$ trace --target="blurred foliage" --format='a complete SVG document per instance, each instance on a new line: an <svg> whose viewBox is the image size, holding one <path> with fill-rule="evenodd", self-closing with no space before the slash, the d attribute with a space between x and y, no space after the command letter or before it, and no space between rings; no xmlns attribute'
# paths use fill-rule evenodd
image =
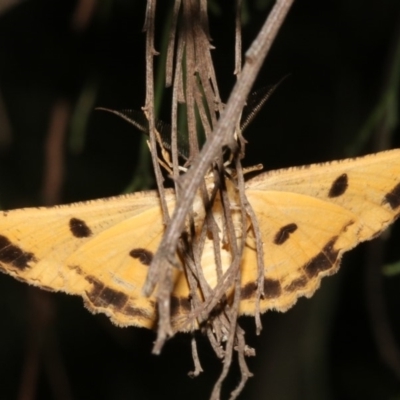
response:
<svg viewBox="0 0 400 400"><path fill-rule="evenodd" d="M63 155L66 173L62 193L62 203L120 194L135 176L147 183L150 176L141 135L125 122L111 115L93 110L96 106L139 109L144 104L145 78L143 21L146 1L108 0L94 3L96 9L88 16L77 6L84 2L34 0L15 3L0 14L0 202L4 209L43 204L44 145L54 104L62 100L69 105L70 117ZM333 1L297 0L268 57L255 88L276 83L286 74L292 74L279 88L247 131L246 165L261 163L268 169L318 162L343 157L348 148L359 142L357 153L375 152L377 123L372 124L369 135L364 136L365 126L382 106L391 112L390 147L399 147L400 137L397 124L399 64L395 57L399 40L399 0L339 0ZM30 341L39 334L31 328L46 306L33 307L32 293L45 299L42 304L51 304L51 322L40 338L41 347L38 353L38 379L33 398L47 399L60 398L55 387L68 388L72 398L121 399L186 398L207 399L221 365L199 333L200 356L205 372L193 381L185 375L191 368L190 335L179 335L167 344L160 358L150 355L154 333L135 328L123 329L112 326L105 316L91 316L82 306L81 299L59 294L42 293L1 274L0 285L3 326L0 335L0 398L16 398L24 384L22 378ZM260 337L254 337L252 319L242 318L250 343L256 347L257 357L251 360L250 366L255 375L243 392L241 399L399 399L399 381L380 359L367 311L364 264L366 259L364 245L345 257L341 271L337 276L324 280L322 287L311 300L301 299L294 309L285 314L270 313L263 318L264 331ZM210 23L216 69L222 94L225 101L235 81L233 52L234 6L213 1ZM246 1L243 34L243 50L247 48L265 20L271 1ZM400 337L399 290L400 279L398 275L383 280L390 327L398 342ZM398 223L385 243L385 263L393 263L400 259ZM158 51L166 37L170 2L158 2ZM169 88L160 94L160 118L168 121ZM234 370L230 379L233 387L238 379Z"/></svg>

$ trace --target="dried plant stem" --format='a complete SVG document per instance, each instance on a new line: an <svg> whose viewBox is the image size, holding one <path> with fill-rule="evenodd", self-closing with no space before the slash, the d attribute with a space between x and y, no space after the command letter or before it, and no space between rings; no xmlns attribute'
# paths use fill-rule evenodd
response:
<svg viewBox="0 0 400 400"><path fill-rule="evenodd" d="M194 364L194 371L190 372L189 375L189 376L194 377L198 376L203 370L201 366L198 354L197 345L196 341L194 337L192 337L191 343L192 353Z"/></svg>
<svg viewBox="0 0 400 400"><path fill-rule="evenodd" d="M155 285L159 283L159 292L157 297L165 303L166 299L161 295L167 293L170 288L157 272L170 270L176 252L178 240L184 227L185 221L197 192L205 176L224 145L230 145L233 141L233 134L237 119L264 60L294 0L278 0L273 8L259 34L246 54L246 61L241 74L235 86L225 109L214 130L214 134L208 138L199 155L193 159L192 165L186 174L179 178L178 185L180 194L173 215L151 264L149 272L143 291L145 295L149 295L153 292ZM159 353L167 337L172 334L169 312L169 307L159 305L160 317L157 335L157 339L153 348L153 353Z"/></svg>
<svg viewBox="0 0 400 400"><path fill-rule="evenodd" d="M169 222L169 215L166 203L163 182L164 181L158 161L157 152L157 141L155 132L154 99L154 68L153 57L157 54L154 48L154 30L156 0L148 0L147 5L146 16L144 28L146 32L146 98L144 110L146 112L149 123L150 144L153 166L155 173L158 191L159 191L162 211L165 225ZM159 294L165 301L158 301L158 306L160 318L160 323L163 327L163 331L159 335L164 335L164 339L172 334L172 329L169 316L170 312L170 304L169 297L172 289L171 268L171 263L164 260L162 268L150 270L149 275L151 278L152 273L157 272L158 277L163 283L159 289ZM150 294L144 290L145 294ZM153 275L152 279L156 279Z"/></svg>
<svg viewBox="0 0 400 400"><path fill-rule="evenodd" d="M175 184L176 204L172 219L169 218L157 148L157 142L163 148L163 142L157 139L154 117L154 87L153 83L155 0L148 0L145 26L146 34L146 101L144 109L149 121L151 152L160 198L166 232L152 261L143 290L144 295L151 295L157 286L158 326L157 338L152 352L158 354L167 338L173 335L174 331L182 328L194 330L199 327L206 333L217 356L223 360L223 368L211 394L211 400L219 400L223 383L230 369L234 352L237 351L241 378L237 387L231 394L232 400L238 396L251 374L244 359L255 352L245 344L244 332L238 324L239 309L241 299L242 259L249 227L254 234L258 256L257 295L255 310L257 333L261 331L260 300L263 296L264 276L263 251L260 231L253 211L246 197L243 169L240 162L245 152L245 141L241 135L239 117L256 76L287 13L294 0L278 0L253 44L246 55L246 61L242 72L240 14L241 0L236 0L235 43L235 73L238 79L225 110L221 102L210 51L211 47L208 27L207 0L175 0L166 60L166 85L172 85L171 167L170 156L164 157ZM173 285L173 264L183 266L189 287L190 313L170 317L170 304ZM178 122L183 115L185 121L189 147L189 154L185 161L188 171L181 176L182 168L179 164L179 147ZM196 376L202 372L194 335L191 344L194 369L189 375ZM201 151L198 141L198 121L202 126L207 140ZM212 262L215 266L216 284L211 284L206 272ZM253 118L260 105L245 118L244 127ZM202 201L202 209L198 201L192 206L195 196ZM263 95L262 104L272 91ZM210 252L214 255L214 260L208 259Z"/></svg>
<svg viewBox="0 0 400 400"><path fill-rule="evenodd" d="M235 75L239 75L241 70L242 62L242 51L241 28L241 10L242 0L236 0L236 8L235 31L235 66L234 73Z"/></svg>

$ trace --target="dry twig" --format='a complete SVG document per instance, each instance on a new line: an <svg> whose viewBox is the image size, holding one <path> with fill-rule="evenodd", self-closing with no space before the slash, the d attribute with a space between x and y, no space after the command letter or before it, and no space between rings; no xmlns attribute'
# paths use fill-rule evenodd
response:
<svg viewBox="0 0 400 400"><path fill-rule="evenodd" d="M172 170L177 202L173 215L170 220L164 197L163 179L157 157L157 142L155 133L153 83L154 31L155 0L148 0L145 28L147 36L146 52L147 94L144 108L149 120L151 151L160 197L166 231L152 262L143 291L144 295L151 295L157 285L157 296L159 316L157 338L153 350L155 354L159 353L166 339L174 334L170 318L170 297L172 289L172 267L177 264L177 256L181 261L186 274L190 290L192 311L182 325L193 328L203 327L217 356L223 359L223 369L211 396L212 400L219 399L223 381L227 375L233 358L233 352L237 350L241 376L238 387L231 393L231 399L236 398L251 375L244 358L252 353L244 341L244 333L237 323L240 302L241 264L247 231L250 225L255 235L258 254L258 266L256 319L257 333L261 330L259 301L263 295L263 262L261 237L255 216L245 196L243 171L241 165L245 142L241 136L238 118L258 72L291 5L294 0L278 0L257 37L247 53L244 68L240 72L241 58L240 6L242 1L237 0L235 73L239 77L224 111L221 103L210 51L211 47L208 24L206 0L175 0L169 43L167 52L166 83L173 86L171 140ZM179 161L177 122L182 113L178 103L185 103L185 116L189 146L189 155L185 165L190 168L182 176ZM203 272L202 255L210 237L213 241L217 285L211 288ZM204 220L200 220L192 211L193 201L199 194L203 202ZM201 151L198 141L197 120L200 120L207 140ZM202 370L193 338L192 351L195 367L193 375L198 375ZM229 248L231 259L230 265L222 265L221 248ZM234 166L232 174L226 167L223 155ZM222 213L213 215L215 204L221 207Z"/></svg>
<svg viewBox="0 0 400 400"><path fill-rule="evenodd" d="M211 166L223 147L231 143L237 118L245 103L245 100L278 31L294 0L278 0L273 8L259 34L246 54L246 62L239 78L233 90L226 107L214 130L214 134L208 138L200 153L193 161L187 173L180 177L177 187L186 189L178 191L179 195L173 215L151 264L149 274L143 289L144 294L149 295L153 292L155 285L159 283L158 299L162 299L161 292L164 285L162 281L154 271L160 271L168 268L174 258L179 238L184 227L185 220L198 189ZM154 352L159 352L166 338L170 335L169 324L169 315L164 315L160 308L160 321L158 331L158 337L154 347Z"/></svg>

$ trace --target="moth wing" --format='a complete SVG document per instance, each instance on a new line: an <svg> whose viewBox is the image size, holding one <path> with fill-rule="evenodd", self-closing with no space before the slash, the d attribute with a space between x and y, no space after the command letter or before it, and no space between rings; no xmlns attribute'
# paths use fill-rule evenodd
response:
<svg viewBox="0 0 400 400"><path fill-rule="evenodd" d="M360 241L371 239L382 231L397 218L400 212L400 148L356 158L336 161L320 164L313 164L308 166L271 171L261 174L248 182L248 189L255 190L280 191L286 193L297 193L320 199L340 206L356 214L360 220L360 231L359 235Z"/></svg>
<svg viewBox="0 0 400 400"><path fill-rule="evenodd" d="M295 303L300 296L310 297L319 286L322 278L337 271L343 253L353 248L360 242L374 238L398 217L400 212L400 150L393 150L359 158L267 172L258 176L247 183L247 196L258 218L263 242L265 273L264 291L266 296L261 302L261 310L274 309L285 311ZM241 313L253 315L257 275L255 246L247 246L244 253L243 268Z"/></svg>
<svg viewBox="0 0 400 400"><path fill-rule="evenodd" d="M318 288L323 277L334 273L338 270L341 257L344 252L354 247L358 242L358 228L355 214L334 204L325 203L321 200L298 194L249 190L246 195L257 216L263 242L264 278L264 297L261 301L260 308L262 312L272 309L284 311L294 305L298 298L302 296L311 297ZM257 273L257 257L254 243L246 243L242 264L242 286L240 313L250 315L254 314L255 308Z"/></svg>
<svg viewBox="0 0 400 400"><path fill-rule="evenodd" d="M87 307L93 312L105 312L117 325L135 325L151 327L154 322L154 301L150 298L144 298L139 294L147 272L147 265L160 240L164 230L158 195L154 192L142 192L134 194L47 208L30 208L7 211L0 214L0 269L20 280L48 290L64 292L83 296ZM167 204L173 209L175 202L173 192L167 192Z"/></svg>

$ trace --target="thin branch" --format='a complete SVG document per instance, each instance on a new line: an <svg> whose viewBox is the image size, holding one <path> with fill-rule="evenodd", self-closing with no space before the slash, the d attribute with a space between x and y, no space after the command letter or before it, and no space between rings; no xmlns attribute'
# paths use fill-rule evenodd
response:
<svg viewBox="0 0 400 400"><path fill-rule="evenodd" d="M244 333L243 329L238 326L236 330L237 347L234 349L237 350L238 354L239 367L241 372L241 379L238 385L231 394L230 400L233 400L237 398L243 389L248 379L253 376L253 375L248 368L245 358L247 356L255 356L255 351L247 346L244 339Z"/></svg>
<svg viewBox="0 0 400 400"><path fill-rule="evenodd" d="M182 43L182 39L181 34L178 39L177 60L175 71L175 77L173 85L172 102L172 109L171 132L171 146L173 165L173 174L174 182L177 182L179 175L179 167L178 136L178 130L177 126L178 116L178 104L179 94L182 89L182 80L180 79L182 72L182 64L184 48L184 43ZM179 193L176 194L179 196Z"/></svg>
<svg viewBox="0 0 400 400"><path fill-rule="evenodd" d="M177 24L180 6L181 4L181 0L175 0L173 14L172 21L170 29L170 35L168 47L167 51L166 66L166 87L170 87L172 84L173 71L174 51ZM180 65L179 61L176 65Z"/></svg>
<svg viewBox="0 0 400 400"><path fill-rule="evenodd" d="M194 371L189 372L189 376L194 377L198 376L203 370L201 366L198 354L197 344L194 336L193 335L191 342L192 355L194 363Z"/></svg>
<svg viewBox="0 0 400 400"><path fill-rule="evenodd" d="M154 48L154 30L156 0L148 0L147 5L146 16L144 28L146 32L146 97L144 111L146 112L149 123L150 145L153 165L155 173L157 185L160 196L160 202L165 225L169 222L169 215L166 201L165 190L163 184L163 178L157 155L157 141L155 131L154 100L154 67L153 58L157 53ZM170 322L170 295L172 288L172 267L173 259L158 264L156 268L149 269L148 278L154 281L159 280L164 283L158 288L163 300L158 302L159 320L160 326L163 326L162 333L167 337L172 335L172 328Z"/></svg>
<svg viewBox="0 0 400 400"><path fill-rule="evenodd" d="M241 16L242 4L242 0L236 0L236 7L235 30L235 66L234 73L235 75L239 75L241 71L242 57L242 43L241 36L242 38L241 31Z"/></svg>
<svg viewBox="0 0 400 400"><path fill-rule="evenodd" d="M174 259L178 241L184 227L185 220L201 182L223 146L233 141L233 134L237 119L264 60L294 0L277 0L263 27L247 53L244 68L233 90L225 110L215 128L214 134L206 142L198 157L193 160L192 166L187 173L180 178L179 184L182 189L181 195L178 199L171 221L167 228L159 247L154 257L142 292L148 296L153 292L155 285L159 282L159 292L157 296L161 300L161 291L165 294L168 290L167 286L160 276L154 272L158 271L169 270ZM165 307L159 304L160 318L157 339L153 349L153 353L159 353L167 337L173 335L168 322L164 327L163 321L169 321L169 307ZM163 303L167 302L163 297Z"/></svg>

